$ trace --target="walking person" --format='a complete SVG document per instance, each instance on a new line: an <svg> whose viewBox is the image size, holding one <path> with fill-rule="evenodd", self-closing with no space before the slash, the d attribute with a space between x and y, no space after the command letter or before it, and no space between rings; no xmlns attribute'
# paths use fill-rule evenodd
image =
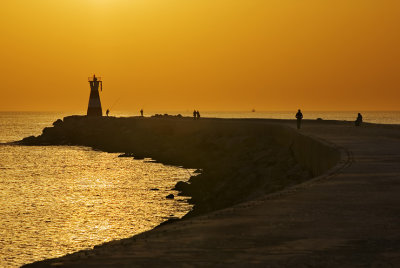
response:
<svg viewBox="0 0 400 268"><path fill-rule="evenodd" d="M301 127L301 121L303 117L303 115L300 109L299 108L297 114L296 112L297 125L297 129L300 129Z"/></svg>
<svg viewBox="0 0 400 268"><path fill-rule="evenodd" d="M141 117L143 117L143 109L140 110Z"/></svg>

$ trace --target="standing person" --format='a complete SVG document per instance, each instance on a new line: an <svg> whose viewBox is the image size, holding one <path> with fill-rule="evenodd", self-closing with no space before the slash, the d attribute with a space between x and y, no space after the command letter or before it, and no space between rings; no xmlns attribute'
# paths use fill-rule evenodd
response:
<svg viewBox="0 0 400 268"><path fill-rule="evenodd" d="M106 116L108 117L109 116L109 112L110 112L108 108L106 111Z"/></svg>
<svg viewBox="0 0 400 268"><path fill-rule="evenodd" d="M197 119L200 119L200 112L198 111L196 112L197 116Z"/></svg>
<svg viewBox="0 0 400 268"><path fill-rule="evenodd" d="M297 129L300 129L301 125L301 121L303 117L303 115L300 109L299 108L297 114L296 112L297 124Z"/></svg>
<svg viewBox="0 0 400 268"><path fill-rule="evenodd" d="M360 126L362 122L363 119L361 114L359 112L357 118L355 122L355 126Z"/></svg>
<svg viewBox="0 0 400 268"><path fill-rule="evenodd" d="M140 110L141 117L143 117L143 109Z"/></svg>
<svg viewBox="0 0 400 268"><path fill-rule="evenodd" d="M197 115L197 111L195 109L193 112L193 118L196 119Z"/></svg>

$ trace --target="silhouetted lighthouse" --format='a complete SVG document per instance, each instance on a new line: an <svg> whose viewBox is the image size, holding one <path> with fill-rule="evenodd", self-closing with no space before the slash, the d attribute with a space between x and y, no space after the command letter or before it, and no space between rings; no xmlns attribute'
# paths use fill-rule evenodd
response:
<svg viewBox="0 0 400 268"><path fill-rule="evenodd" d="M102 116L102 110L99 93L98 89L100 84L101 88L102 91L102 83L101 78L97 77L93 74L93 78L89 78L89 82L91 90L90 95L87 113L87 116Z"/></svg>

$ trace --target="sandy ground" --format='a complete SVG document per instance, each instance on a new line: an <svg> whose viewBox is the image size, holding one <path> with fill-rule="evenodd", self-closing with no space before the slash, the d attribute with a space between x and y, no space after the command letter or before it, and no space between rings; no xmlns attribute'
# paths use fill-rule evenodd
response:
<svg viewBox="0 0 400 268"><path fill-rule="evenodd" d="M297 267L400 267L400 126L367 125L357 128L348 123L310 121L304 123L301 132L337 145L343 149L343 160L334 168L325 174L295 187L229 208L186 220L161 226L153 230L131 238L112 242L89 251L83 251L64 257L33 264L34 267L50 266L93 267L145 267L176 266L180 267L209 266L213 267L224 266ZM295 122L279 122L295 126Z"/></svg>

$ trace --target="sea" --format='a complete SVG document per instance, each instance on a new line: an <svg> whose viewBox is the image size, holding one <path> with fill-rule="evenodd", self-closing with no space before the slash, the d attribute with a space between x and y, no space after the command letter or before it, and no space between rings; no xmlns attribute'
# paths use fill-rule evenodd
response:
<svg viewBox="0 0 400 268"><path fill-rule="evenodd" d="M187 181L197 171L175 166L169 166L157 163L148 158L139 160L125 157L118 157L119 153L107 153L80 146L21 146L11 144L27 136L39 135L44 127L51 126L54 121L65 116L83 113L75 112L0 112L0 267L16 267L39 260L57 257L84 249L89 249L96 245L113 240L126 238L151 229L171 218L181 218L192 208L185 197L177 196L177 192L171 190L177 181ZM236 112L222 112L200 111L202 117L235 118L262 118L293 119L296 111L280 112L240 111ZM361 111L364 121L373 123L390 124L400 124L400 111ZM327 119L354 121L358 112L329 112L303 111L304 119ZM193 111L144 111L145 116L160 114L191 116ZM111 111L111 116L139 116L136 112L117 112ZM164 198L171 193L175 195L175 199Z"/></svg>

